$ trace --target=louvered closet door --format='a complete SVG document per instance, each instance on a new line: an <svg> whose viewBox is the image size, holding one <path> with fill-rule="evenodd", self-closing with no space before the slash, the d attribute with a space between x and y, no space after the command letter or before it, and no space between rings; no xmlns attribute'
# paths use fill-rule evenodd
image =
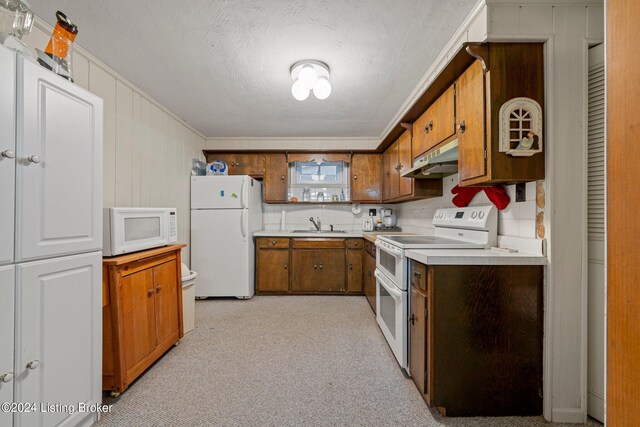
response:
<svg viewBox="0 0 640 427"><path fill-rule="evenodd" d="M588 377L587 385L588 399L588 415L604 422L604 399L605 341L604 336L605 320L604 315L605 301L604 272L605 236L605 148L604 140L605 130L605 86L604 63L604 44L591 48L589 53L588 104L588 258Z"/></svg>

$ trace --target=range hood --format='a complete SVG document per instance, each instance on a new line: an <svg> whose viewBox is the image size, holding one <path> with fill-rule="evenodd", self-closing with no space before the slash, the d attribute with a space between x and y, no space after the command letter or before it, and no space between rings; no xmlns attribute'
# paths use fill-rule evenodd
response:
<svg viewBox="0 0 640 427"><path fill-rule="evenodd" d="M403 177L419 179L439 179L443 177L457 173L458 169L458 140L456 139L431 152L414 162L413 167L400 175Z"/></svg>

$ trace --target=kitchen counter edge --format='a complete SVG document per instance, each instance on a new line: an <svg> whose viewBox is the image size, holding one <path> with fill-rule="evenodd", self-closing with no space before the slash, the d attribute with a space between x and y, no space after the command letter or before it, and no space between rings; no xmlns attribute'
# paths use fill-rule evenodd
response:
<svg viewBox="0 0 640 427"><path fill-rule="evenodd" d="M440 249L417 249L413 250L406 250L405 255L409 258L427 265L546 265L547 261L546 257L522 253L518 253L504 252L495 250L473 249L454 249L450 250Z"/></svg>

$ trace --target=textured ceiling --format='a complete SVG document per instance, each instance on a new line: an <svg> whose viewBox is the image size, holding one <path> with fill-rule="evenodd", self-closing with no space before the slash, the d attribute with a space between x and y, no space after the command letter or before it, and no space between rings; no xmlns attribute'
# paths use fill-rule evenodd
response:
<svg viewBox="0 0 640 427"><path fill-rule="evenodd" d="M30 0L34 12L52 25L56 9L65 12L79 27L78 43L166 106L208 137L378 137L410 94L445 44L474 5L475 0L202 0L179 1L153 0ZM296 61L309 58L325 61L331 68L332 95L326 101L319 101L312 96L302 103L291 97L289 67Z"/></svg>

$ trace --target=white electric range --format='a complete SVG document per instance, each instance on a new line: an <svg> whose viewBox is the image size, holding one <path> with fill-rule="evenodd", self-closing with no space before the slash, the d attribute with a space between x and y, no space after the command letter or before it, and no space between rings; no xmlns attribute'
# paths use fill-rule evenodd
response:
<svg viewBox="0 0 640 427"><path fill-rule="evenodd" d="M376 240L376 313L377 321L400 366L408 372L408 310L409 306L408 293L409 282L408 277L408 260L404 253L405 249L468 249L473 248L482 249L497 245L497 210L492 206L438 209L433 217L434 235L397 235L379 236Z"/></svg>

